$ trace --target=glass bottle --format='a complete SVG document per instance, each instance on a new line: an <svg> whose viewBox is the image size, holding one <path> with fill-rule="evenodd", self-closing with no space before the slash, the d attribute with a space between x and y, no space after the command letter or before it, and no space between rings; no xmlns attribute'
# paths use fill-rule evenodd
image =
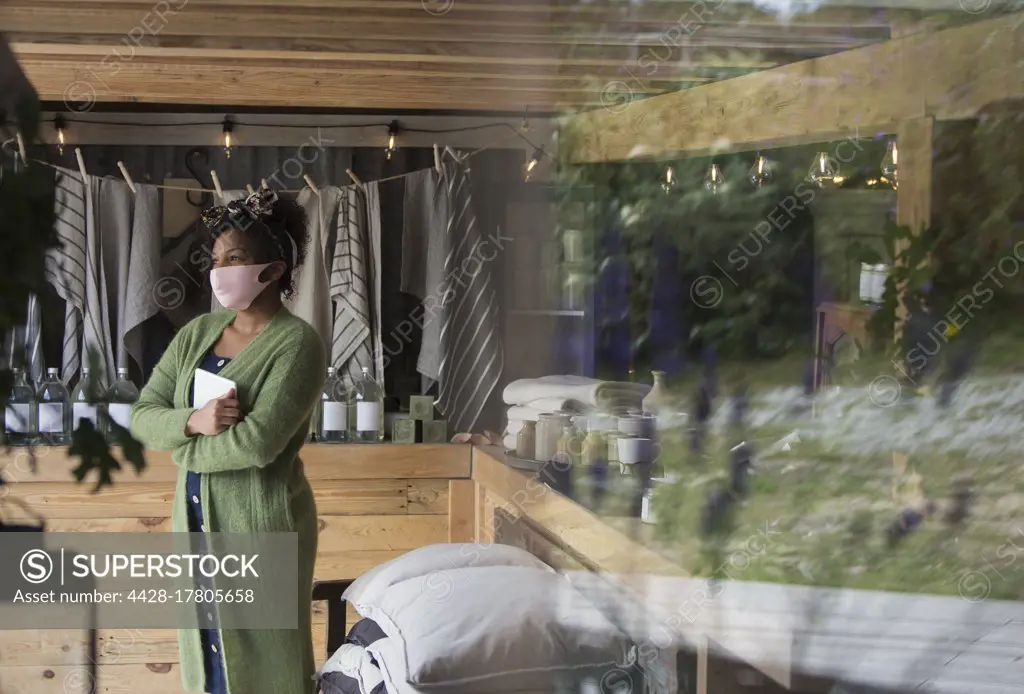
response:
<svg viewBox="0 0 1024 694"><path fill-rule="evenodd" d="M328 367L326 379L319 404L317 420L316 438L318 442L327 443L342 443L347 441L349 436L349 390L338 375L335 367Z"/></svg>
<svg viewBox="0 0 1024 694"><path fill-rule="evenodd" d="M72 413L69 393L59 378L59 370L55 368L48 368L46 377L40 384L37 396L37 417L39 437L42 443L53 445L66 445L70 440Z"/></svg>
<svg viewBox="0 0 1024 694"><path fill-rule="evenodd" d="M91 421L93 428L99 431L101 426L99 415L102 397L102 391L97 379L92 378L90 367L83 367L81 371L81 378L71 396L72 408L72 431L77 430L83 418Z"/></svg>
<svg viewBox="0 0 1024 694"><path fill-rule="evenodd" d="M21 369L16 368L12 370L14 379L5 413L5 428L6 444L11 445L28 445L34 437L36 431L37 401L35 390L27 381L25 372Z"/></svg>
<svg viewBox="0 0 1024 694"><path fill-rule="evenodd" d="M516 437L516 457L523 459L530 460L534 459L536 448L536 422L530 421L524 421L521 428Z"/></svg>
<svg viewBox="0 0 1024 694"><path fill-rule="evenodd" d="M371 374L369 368L364 366L361 377L354 385L354 392L353 399L355 406L354 440L358 442L366 442L373 443L382 442L384 438L384 390L382 386Z"/></svg>
<svg viewBox="0 0 1024 694"><path fill-rule="evenodd" d="M132 406L139 398L139 390L128 378L127 368L117 368L117 379L108 391L107 396L107 410L110 421L119 425L125 429L129 430ZM112 425L108 431L108 437L113 443L116 437Z"/></svg>
<svg viewBox="0 0 1024 694"><path fill-rule="evenodd" d="M653 383L652 387L646 396L642 399L642 406L644 413L658 415L662 410L666 408L668 396L665 386L665 371L652 371Z"/></svg>

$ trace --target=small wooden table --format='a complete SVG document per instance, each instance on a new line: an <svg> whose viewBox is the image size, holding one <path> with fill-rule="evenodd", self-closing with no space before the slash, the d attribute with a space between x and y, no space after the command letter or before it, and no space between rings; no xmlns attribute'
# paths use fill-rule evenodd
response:
<svg viewBox="0 0 1024 694"><path fill-rule="evenodd" d="M872 306L855 304L826 302L819 305L816 310L815 334L814 387L816 391L826 384L830 357L830 347L841 334L846 334L856 341L861 347L870 347L871 339L868 327L870 319L878 308Z"/></svg>

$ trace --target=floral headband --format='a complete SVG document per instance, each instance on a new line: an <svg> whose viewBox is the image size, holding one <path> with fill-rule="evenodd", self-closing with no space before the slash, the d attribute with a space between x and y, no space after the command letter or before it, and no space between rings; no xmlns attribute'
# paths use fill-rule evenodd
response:
<svg viewBox="0 0 1024 694"><path fill-rule="evenodd" d="M212 206L202 211L202 219L206 227L210 229L217 229L229 221L239 228L246 229L252 221L264 223L262 218L269 217L272 213L274 204L278 201L278 196L272 189L262 187L242 200L230 201L226 206ZM285 232L291 246L291 267L296 268L298 259L298 249L295 241L289 233ZM278 234L274 233L267 227L276 243L282 259L287 257Z"/></svg>

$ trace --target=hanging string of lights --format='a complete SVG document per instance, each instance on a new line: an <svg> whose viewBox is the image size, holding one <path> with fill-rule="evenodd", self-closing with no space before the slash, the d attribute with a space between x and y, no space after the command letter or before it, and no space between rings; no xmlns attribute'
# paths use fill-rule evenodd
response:
<svg viewBox="0 0 1024 694"><path fill-rule="evenodd" d="M816 154L805 179L821 188L830 185L839 185L847 179L841 174L840 167L827 152L821 151ZM898 149L896 140L889 140L886 153L879 167L881 175L876 179L868 179L866 183L873 187L881 183L894 189L898 188ZM748 174L748 180L755 189L761 189L773 179L775 164L759 152ZM729 183L718 164L712 161L704 177L704 187L713 194L718 194L727 188ZM665 179L661 186L666 194L671 193L677 186L673 168L669 165L665 171Z"/></svg>
<svg viewBox="0 0 1024 694"><path fill-rule="evenodd" d="M530 131L529 117L524 117L519 128L507 122L490 123L450 128L418 128L401 126L399 121L358 123L276 123L270 122L242 123L226 115L221 122L197 122L193 121L152 123L91 119L79 121L82 125L108 125L126 127L171 127L175 128L221 126L223 147L226 157L230 158L233 148L236 144L234 134L239 126L248 127L349 129L386 128L387 138L385 156L388 161L399 148L400 133L435 134L449 134L482 130L498 127L507 129L534 150L524 167L524 179L529 180L540 163L547 155L542 147L535 144L522 133ZM58 152L63 156L69 122L63 114L56 114L53 119L58 141Z"/></svg>

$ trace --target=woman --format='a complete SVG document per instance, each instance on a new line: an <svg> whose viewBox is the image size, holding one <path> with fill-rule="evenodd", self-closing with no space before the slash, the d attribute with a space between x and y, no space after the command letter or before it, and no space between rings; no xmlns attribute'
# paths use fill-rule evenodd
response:
<svg viewBox="0 0 1024 694"><path fill-rule="evenodd" d="M200 610L200 630L179 630L182 679L186 692L307 694L313 691L314 664L310 616L310 602L318 531L314 498L298 455L309 430L310 416L320 395L325 367L325 348L314 329L282 306L282 296L293 292L293 276L303 262L308 235L302 208L263 189L243 201L209 209L203 214L212 242L211 286L219 302L230 310L198 316L176 334L132 409L131 431L148 449L171 450L179 471L171 524L175 532L297 532L299 545L298 629L256 631L218 630L215 611ZM238 389L197 409L191 406L193 375L198 367L235 381Z"/></svg>

